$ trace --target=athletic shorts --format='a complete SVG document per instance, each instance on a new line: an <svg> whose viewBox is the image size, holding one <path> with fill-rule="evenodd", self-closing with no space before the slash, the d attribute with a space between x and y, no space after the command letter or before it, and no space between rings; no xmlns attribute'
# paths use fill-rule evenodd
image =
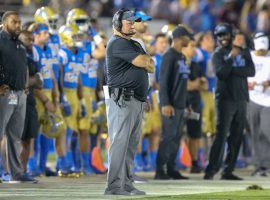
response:
<svg viewBox="0 0 270 200"><path fill-rule="evenodd" d="M201 114L200 116L199 120L189 119L186 120L187 132L188 137L191 138L195 139L203 137L202 136L201 125L202 121L201 119ZM198 113L202 114L201 113L201 106L199 101L196 105L194 103L192 106L193 111L197 113Z"/></svg>
<svg viewBox="0 0 270 200"><path fill-rule="evenodd" d="M78 124L81 110L80 108L80 104L77 93L77 89L74 89L64 88L64 93L71 108L71 115L69 116L64 116L64 118L68 127L74 131L78 132L79 131Z"/></svg>
<svg viewBox="0 0 270 200"><path fill-rule="evenodd" d="M36 107L32 105L27 104L26 107L26 112L24 128L24 129L21 140L22 138L23 142L24 140L28 140L35 137L37 135L39 127L38 120L38 114L36 110Z"/></svg>

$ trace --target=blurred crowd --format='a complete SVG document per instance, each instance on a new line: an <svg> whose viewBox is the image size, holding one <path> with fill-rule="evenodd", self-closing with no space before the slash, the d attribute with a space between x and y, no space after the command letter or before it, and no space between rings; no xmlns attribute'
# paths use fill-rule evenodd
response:
<svg viewBox="0 0 270 200"><path fill-rule="evenodd" d="M137 8L146 12L154 18L152 19L164 19L168 21L168 23L175 23L173 24L184 23L189 24L191 21L191 27L195 32L209 30L213 31L216 24L220 22L227 22L239 27L244 31L249 33L259 29L264 31L269 28L269 1L265 0L199 0L157 0L153 1L149 0L140 0L142 1L134 0L129 1L121 0L106 0L102 1L90 0L81 0L77 1L69 0L55 1L57 0L37 1L26 0L24 1L9 1L3 3L3 9L8 5L12 5L17 6L17 9L23 5L26 8L24 12L30 14L38 7L48 5L54 7L61 16L65 16L69 10L76 7L84 8L89 14L91 18L104 17L111 17L115 11L121 8Z"/></svg>

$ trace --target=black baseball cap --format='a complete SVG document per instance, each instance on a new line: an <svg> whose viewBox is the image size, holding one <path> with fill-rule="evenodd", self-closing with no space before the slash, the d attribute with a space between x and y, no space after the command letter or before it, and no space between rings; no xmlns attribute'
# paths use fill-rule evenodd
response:
<svg viewBox="0 0 270 200"><path fill-rule="evenodd" d="M172 38L175 39L183 36L187 36L191 39L193 39L193 33L192 33L184 27L182 26L178 26L180 25L176 26L172 32Z"/></svg>
<svg viewBox="0 0 270 200"><path fill-rule="evenodd" d="M215 28L214 34L218 36L218 35L227 34L231 34L232 36L232 26L230 24L224 23L220 23L222 24L218 24Z"/></svg>

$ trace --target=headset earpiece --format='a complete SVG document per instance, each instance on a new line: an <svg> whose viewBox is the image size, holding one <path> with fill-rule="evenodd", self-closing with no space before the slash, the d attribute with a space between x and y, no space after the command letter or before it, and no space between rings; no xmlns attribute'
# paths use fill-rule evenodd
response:
<svg viewBox="0 0 270 200"><path fill-rule="evenodd" d="M113 20L113 25L115 29L119 32L121 32L122 26L122 19L123 15L126 11L130 11L127 9L123 8L117 11Z"/></svg>

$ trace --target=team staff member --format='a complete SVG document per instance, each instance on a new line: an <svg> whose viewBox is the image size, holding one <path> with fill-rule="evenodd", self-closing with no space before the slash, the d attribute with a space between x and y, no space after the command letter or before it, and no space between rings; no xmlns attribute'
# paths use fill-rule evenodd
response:
<svg viewBox="0 0 270 200"><path fill-rule="evenodd" d="M34 38L31 32L25 30L20 33L19 38L25 47L26 48L28 65L29 75L29 93L27 97L26 113L24 131L22 137L22 147L23 145L22 151L20 156L23 167L25 172L27 171L27 166L28 158L30 153L31 139L32 139L37 135L38 131L38 116L37 111L35 105L36 105L34 96L33 91L34 88L38 88L41 89L43 85L41 74L38 73L38 67L36 63L34 62L33 57L32 50L32 46L34 39Z"/></svg>
<svg viewBox="0 0 270 200"><path fill-rule="evenodd" d="M187 100L188 104L187 106L189 111L195 112L199 114L199 118L195 119L188 116L186 122L187 129L187 133L189 138L188 142L188 146L192 161L192 166L190 172L193 173L200 173L202 169L199 165L198 160L198 150L200 146L202 133L201 128L201 101L200 90L207 90L208 87L206 78L203 75L201 67L196 63L192 59L196 52L196 46L194 40L190 40L190 41L187 47L183 48L182 52L186 58L186 62L190 69L190 73L188 82L187 86L188 94Z"/></svg>
<svg viewBox="0 0 270 200"><path fill-rule="evenodd" d="M146 193L133 187L132 181L133 169L131 169L134 157L139 140L141 124L145 102L147 98L148 84L148 72L154 72L154 62L149 55L145 54L140 44L130 38L135 34L134 26L134 22L141 19L133 15L135 13L126 9L121 9L114 14L113 21L114 34L110 39L107 46L106 61L108 91L105 89L105 94L110 94L105 96L106 102L108 127L108 131L110 139L109 160L109 165L107 181L107 187L104 194L123 195L142 195Z"/></svg>
<svg viewBox="0 0 270 200"><path fill-rule="evenodd" d="M241 144L246 118L246 105L249 98L247 81L247 77L254 76L255 72L255 69L248 49L244 49L238 44L233 44L233 28L228 24L224 23L218 25L215 29L215 34L217 37L219 45L215 50L212 60L218 80L216 92L217 122L217 132L216 137L210 151L209 163L205 171L204 179L212 180L214 176L219 170L221 165L224 152L225 143L228 142L228 153L225 162L225 166L222 173L221 179L230 180L243 180L232 173L235 165Z"/></svg>
<svg viewBox="0 0 270 200"><path fill-rule="evenodd" d="M6 92L4 96L0 96L0 139L2 140L4 132L6 130L7 142L8 161L9 171L11 174L10 182L36 182L36 180L23 173L23 169L19 158L20 148L21 137L23 132L26 108L26 96L25 91L27 80L27 60L25 48L23 47L21 42L17 39L20 32L20 28L21 22L17 12L13 11L6 11L2 17L3 27L0 36L0 86L4 88L9 88L9 91Z"/></svg>
<svg viewBox="0 0 270 200"><path fill-rule="evenodd" d="M269 118L270 110L270 90L269 86L270 74L270 69L269 65L270 61L269 40L268 35L262 32L259 32L254 35L253 39L254 45L254 51L251 52L252 59L255 65L256 73L254 77L248 78L250 99L250 103L248 105L248 119L250 127L252 150L252 157L256 168L252 175L256 175L267 176L267 171L270 167L270 156L268 150L270 142Z"/></svg>
<svg viewBox="0 0 270 200"><path fill-rule="evenodd" d="M179 25L172 31L172 43L170 47L163 56L160 67L160 102L162 117L162 132L157 157L157 163L155 179L188 179L181 175L175 168L175 160L176 158L180 140L182 135L181 130L183 124L184 110L186 106L187 86L187 81L189 76L190 70L186 64L184 55L181 53L183 47L187 47L188 44L192 35L188 28L183 25Z"/></svg>

